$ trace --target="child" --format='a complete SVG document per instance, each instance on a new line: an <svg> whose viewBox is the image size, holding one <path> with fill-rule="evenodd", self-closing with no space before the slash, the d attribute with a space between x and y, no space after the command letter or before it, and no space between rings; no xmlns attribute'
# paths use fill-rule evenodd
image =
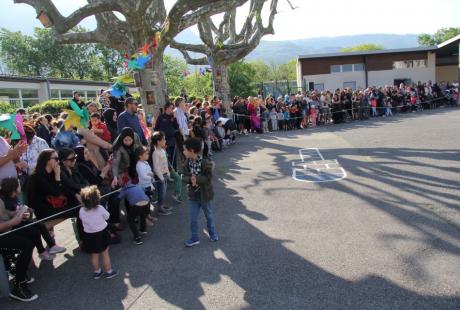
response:
<svg viewBox="0 0 460 310"><path fill-rule="evenodd" d="M112 269L109 253L109 245L110 237L107 228L107 221L110 215L106 209L100 205L100 193L97 186L93 185L81 189L80 195L83 206L79 211L79 216L81 220L85 234L83 236L85 248L86 251L91 254L91 261L94 273L93 274L93 279L100 279L103 275L108 279L115 277L118 273L116 270ZM100 266L100 257L102 260L102 265L105 271L104 273Z"/></svg>
<svg viewBox="0 0 460 310"><path fill-rule="evenodd" d="M385 115L388 116L393 116L392 111L392 99L389 97L387 97L386 100Z"/></svg>
<svg viewBox="0 0 460 310"><path fill-rule="evenodd" d="M134 238L134 244L139 245L143 244L141 235L147 235L146 224L146 219L150 211L150 198L146 194L141 186L137 184L128 183L127 185L123 187L119 195L120 199L127 199L127 212L128 222L130 229L133 234ZM137 220L139 223L139 230L136 224Z"/></svg>
<svg viewBox="0 0 460 310"><path fill-rule="evenodd" d="M267 108L262 111L261 116L262 125L263 133L265 133L269 132L268 122L269 120L269 113L268 108Z"/></svg>
<svg viewBox="0 0 460 310"><path fill-rule="evenodd" d="M135 149L135 156L137 160L136 166L136 170L137 176L139 180L139 184L149 199L149 201L152 201L152 196L154 192L155 188L152 182L154 180L153 175L152 169L148 161L149 157L149 153L147 149L143 146L139 146L139 147ZM152 216L148 215L146 219L148 225L153 226L156 219ZM147 208L150 209L150 204Z"/></svg>
<svg viewBox="0 0 460 310"><path fill-rule="evenodd" d="M315 101L310 102L309 116L311 124L311 127L316 127L317 123L317 106L315 103L317 102L315 98Z"/></svg>
<svg viewBox="0 0 460 310"><path fill-rule="evenodd" d="M107 127L101 120L101 115L97 112L95 112L91 114L89 127L88 128L92 130L94 134L101 138L103 140L110 143L112 142L112 139L111 134Z"/></svg>
<svg viewBox="0 0 460 310"><path fill-rule="evenodd" d="M150 197L154 189L155 189L152 183L153 179L153 173L151 168L147 161L149 156L148 151L144 146L140 146L135 149L135 156L137 160L136 166L136 170L139 181L139 185L143 188L145 193Z"/></svg>
<svg viewBox="0 0 460 310"><path fill-rule="evenodd" d="M276 108L272 108L272 109L269 115L270 117L272 128L273 131L277 131L278 130L278 126L277 113L275 109Z"/></svg>
<svg viewBox="0 0 460 310"><path fill-rule="evenodd" d="M375 97L371 97L371 103L372 113L372 117L374 117L378 116L377 111L377 99Z"/></svg>
<svg viewBox="0 0 460 310"><path fill-rule="evenodd" d="M283 111L282 112L281 108L277 114L278 124L278 128L279 130L283 130L284 128L284 121L285 123Z"/></svg>
<svg viewBox="0 0 460 310"><path fill-rule="evenodd" d="M284 113L283 111L284 119L284 126L285 126L284 130L290 130L291 125L290 114L288 108L286 108L288 107L284 108Z"/></svg>
<svg viewBox="0 0 460 310"><path fill-rule="evenodd" d="M214 242L219 240L214 224L211 203L213 197L212 174L213 166L213 162L201 157L201 145L200 141L194 138L190 138L185 141L184 149L184 153L186 160L183 166L183 173L182 180L188 187L189 202L188 204L190 215L191 238L185 242L186 247L190 247L200 244L199 238L198 219L200 208L204 212L207 222L207 226L210 240Z"/></svg>
<svg viewBox="0 0 460 310"><path fill-rule="evenodd" d="M225 130L221 121L220 120L216 122L214 130L216 136L218 140L219 148L221 151L223 147L227 147L229 143L229 137L226 135Z"/></svg>
<svg viewBox="0 0 460 310"><path fill-rule="evenodd" d="M21 193L21 188L17 178L10 177L3 179L1 183L0 198L5 208L0 208L0 218L3 215L11 219L19 213L23 213L23 220L21 224L15 226L15 228L23 226L31 223L30 219L32 210L26 206L20 204L18 198ZM40 259L45 260L52 260L55 258L55 254L65 252L66 248L56 245L55 241L51 236L44 223L37 223L33 225L17 231L17 234L29 239L37 249ZM42 243L42 236L50 250L45 249Z"/></svg>
<svg viewBox="0 0 460 310"><path fill-rule="evenodd" d="M157 187L158 193L158 214L163 215L169 215L172 208L165 207L164 205L167 188L168 179L170 176L168 165L168 161L165 150L166 144L166 140L164 135L160 132L154 132L151 138L151 149L154 150L152 156L153 169Z"/></svg>

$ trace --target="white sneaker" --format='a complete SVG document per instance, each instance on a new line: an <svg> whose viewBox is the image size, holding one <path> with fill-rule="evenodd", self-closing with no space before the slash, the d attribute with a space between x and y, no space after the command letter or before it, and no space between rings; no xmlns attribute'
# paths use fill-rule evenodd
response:
<svg viewBox="0 0 460 310"><path fill-rule="evenodd" d="M59 245L56 245L52 247L48 250L49 255L50 254L55 254L62 253L66 251L66 248L58 246Z"/></svg>
<svg viewBox="0 0 460 310"><path fill-rule="evenodd" d="M42 252L44 253L39 254L39 258L42 260L49 261L53 260L55 257L55 255L51 254L46 251Z"/></svg>

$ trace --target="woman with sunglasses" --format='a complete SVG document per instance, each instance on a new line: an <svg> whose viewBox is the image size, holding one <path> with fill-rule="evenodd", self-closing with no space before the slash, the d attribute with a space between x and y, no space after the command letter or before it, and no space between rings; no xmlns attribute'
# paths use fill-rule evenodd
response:
<svg viewBox="0 0 460 310"><path fill-rule="evenodd" d="M64 187L61 178L61 167L59 164L59 158L57 152L52 149L47 149L42 151L38 157L36 166L29 180L29 185L28 196L29 206L33 209L38 219L50 217L59 212L64 211L70 207L64 204L58 208L52 203L52 199L49 197L58 197L64 194ZM44 223L49 230L52 231L53 227L68 218L74 217L78 216L76 211L70 211L51 218Z"/></svg>
<svg viewBox="0 0 460 310"><path fill-rule="evenodd" d="M77 156L74 150L70 148L63 148L58 151L61 169L61 177L64 195L67 197L67 203L69 207L73 207L77 206L81 203L80 190L90 184L86 180L82 175L76 166ZM79 217L75 216L76 220L72 219L73 228L78 242L82 246L81 239L83 232L83 227ZM78 209L75 209L72 215L78 214Z"/></svg>

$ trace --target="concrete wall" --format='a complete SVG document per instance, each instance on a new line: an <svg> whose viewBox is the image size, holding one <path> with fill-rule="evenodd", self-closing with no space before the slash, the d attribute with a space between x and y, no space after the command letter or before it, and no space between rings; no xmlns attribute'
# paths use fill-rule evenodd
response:
<svg viewBox="0 0 460 310"><path fill-rule="evenodd" d="M378 86L393 85L395 79L411 79L412 82L416 82L420 81L422 82L435 81L436 77L435 57L435 53L428 53L427 62L427 67L423 68L399 69L372 71L368 71L368 82L369 86Z"/></svg>
<svg viewBox="0 0 460 310"><path fill-rule="evenodd" d="M450 65L448 66L437 66L436 69L436 82L445 81L449 81L451 82L459 79L459 74L460 68L456 65Z"/></svg>
<svg viewBox="0 0 460 310"><path fill-rule="evenodd" d="M359 88L364 89L366 85L365 84L365 71L357 71L355 72L339 72L331 74L306 75L303 77L306 82L307 88L309 82L314 82L315 84L324 83L324 90L334 90L338 88L343 88L343 82L351 82L356 81L356 87Z"/></svg>

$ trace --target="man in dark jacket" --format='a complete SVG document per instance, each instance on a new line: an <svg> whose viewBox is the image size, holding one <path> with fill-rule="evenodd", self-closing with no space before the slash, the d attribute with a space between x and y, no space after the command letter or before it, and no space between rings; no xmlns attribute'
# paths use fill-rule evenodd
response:
<svg viewBox="0 0 460 310"><path fill-rule="evenodd" d="M139 136L140 140L143 145L147 145L148 144L142 128L137 114L137 107L138 103L136 101L133 97L130 97L125 100L125 111L121 113L118 117L117 121L118 133L120 134L122 129L126 127L132 128L135 133Z"/></svg>
<svg viewBox="0 0 460 310"><path fill-rule="evenodd" d="M173 167L176 168L176 161L174 156L176 143L175 136L177 130L179 130L179 126L177 121L173 114L173 103L167 102L164 107L164 113L158 116L154 129L155 131L159 131L163 133L165 137L167 146L166 153L167 151L168 160Z"/></svg>

